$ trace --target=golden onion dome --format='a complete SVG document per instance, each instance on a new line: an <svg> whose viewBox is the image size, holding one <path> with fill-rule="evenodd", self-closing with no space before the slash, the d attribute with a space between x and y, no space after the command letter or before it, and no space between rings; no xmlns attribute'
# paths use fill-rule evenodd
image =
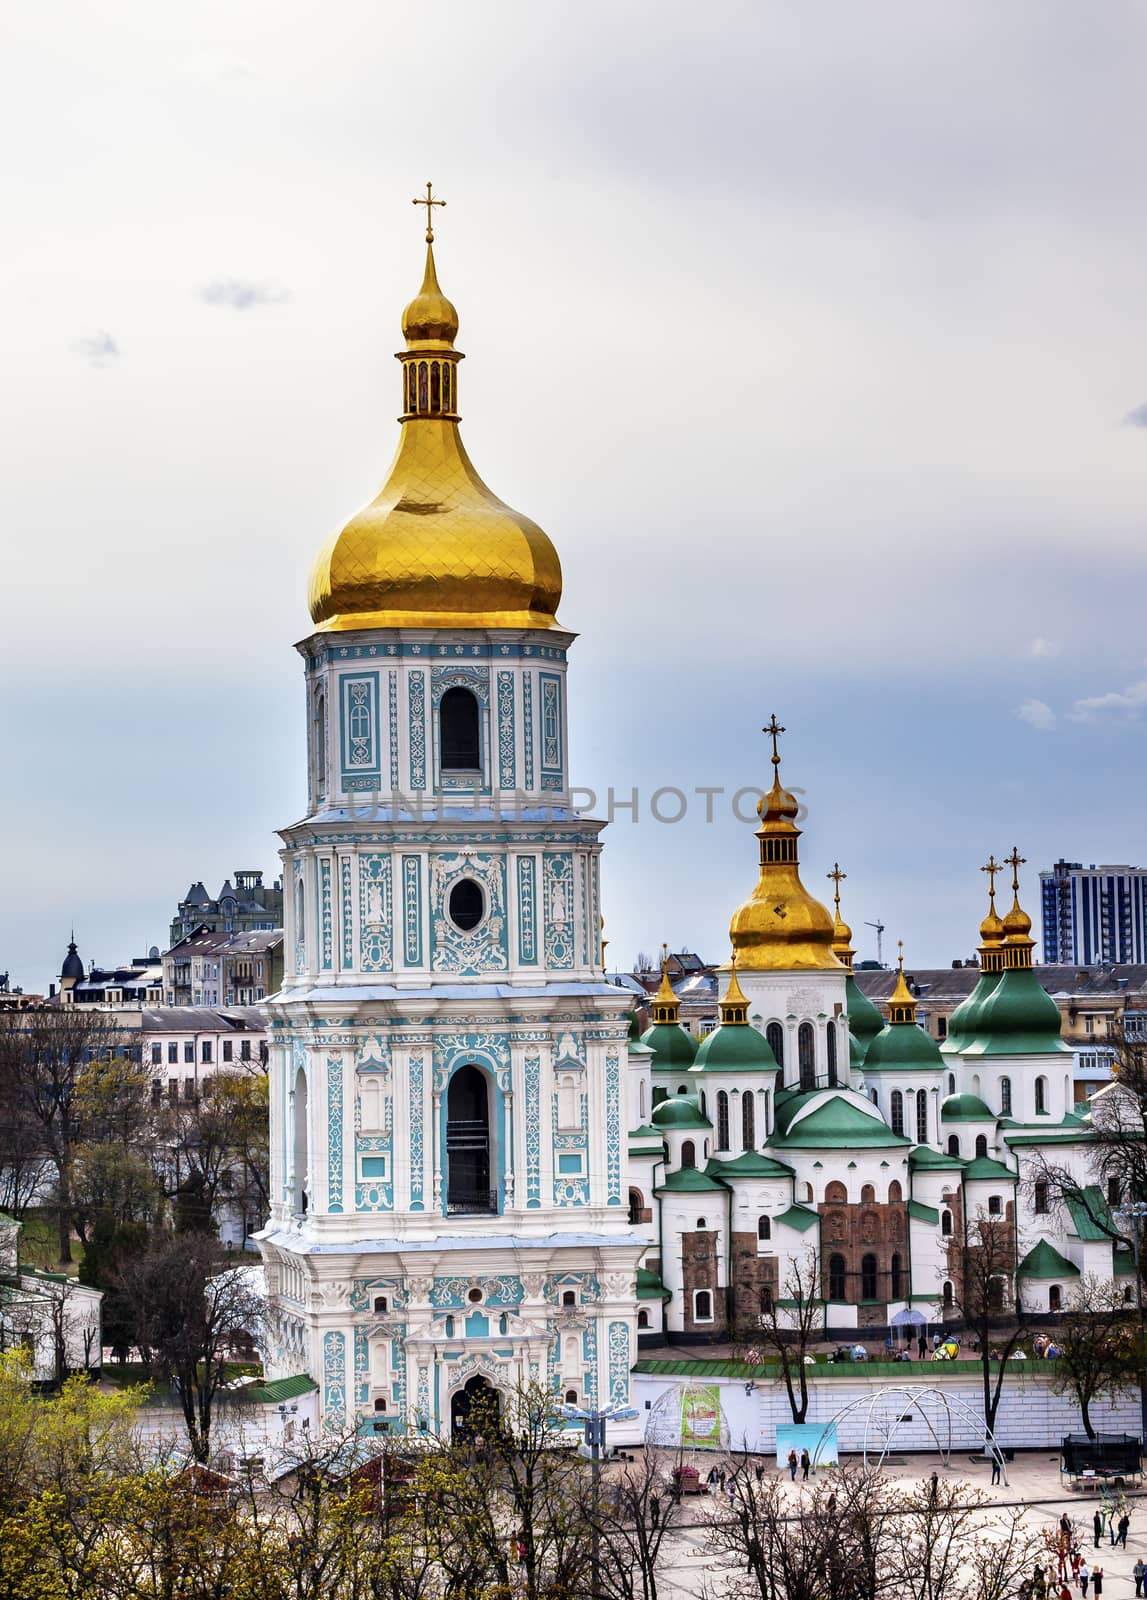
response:
<svg viewBox="0 0 1147 1600"><path fill-rule="evenodd" d="M730 923L730 936L740 971L845 970L833 947L835 925L826 908L807 891L800 879L797 843L800 833L793 820L799 811L796 800L780 783L776 737L785 730L773 718L768 729L773 741L774 782L758 807L762 822L756 834L760 842L760 876L752 895L735 913Z"/></svg>
<svg viewBox="0 0 1147 1600"><path fill-rule="evenodd" d="M309 610L319 632L375 628L555 628L562 589L561 563L549 538L535 522L502 502L482 480L465 451L459 432L458 365L464 356L452 344L459 328L457 311L438 285L433 252L433 234L429 226L423 286L402 315L406 348L401 352L403 413L397 450L379 495L327 541L315 560L309 583Z"/></svg>

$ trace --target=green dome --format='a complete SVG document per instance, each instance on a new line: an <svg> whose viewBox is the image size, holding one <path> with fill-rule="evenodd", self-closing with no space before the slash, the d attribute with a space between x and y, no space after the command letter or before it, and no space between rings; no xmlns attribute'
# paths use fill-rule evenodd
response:
<svg viewBox="0 0 1147 1600"><path fill-rule="evenodd" d="M941 1047L943 1054L959 1052L976 1037L980 1008L993 992L1002 974L998 972L982 974L970 994L953 1010L948 1022L947 1036Z"/></svg>
<svg viewBox="0 0 1147 1600"><path fill-rule="evenodd" d="M1043 987L1033 968L1011 969L1002 973L992 991L979 1007L975 1021L975 1036L969 1036L962 1048L963 1054L989 1056L1069 1054L1071 1049L1060 1037L1060 1015L1056 1003Z"/></svg>
<svg viewBox="0 0 1147 1600"><path fill-rule="evenodd" d="M865 1050L884 1026L884 1019L879 1009L857 984L853 975L849 973L845 985L846 1000L845 1005L850 1035L861 1043Z"/></svg>
<svg viewBox="0 0 1147 1600"><path fill-rule="evenodd" d="M766 1038L752 1026L742 1023L725 1023L702 1039L691 1071L736 1073L745 1072L774 1072L780 1069Z"/></svg>
<svg viewBox="0 0 1147 1600"><path fill-rule="evenodd" d="M713 1124L702 1114L697 1097L690 1095L674 1095L663 1101L653 1109L651 1119L654 1126L660 1130L704 1129L709 1131Z"/></svg>
<svg viewBox="0 0 1147 1600"><path fill-rule="evenodd" d="M654 1052L654 1058L651 1064L652 1070L681 1070L691 1066L697 1054L697 1041L676 1023L659 1023L651 1026L642 1034L640 1042Z"/></svg>
<svg viewBox="0 0 1147 1600"><path fill-rule="evenodd" d="M996 1122L995 1115L981 1098L972 1094L961 1094L947 1097L941 1104L941 1119L946 1122L959 1121L981 1121Z"/></svg>
<svg viewBox="0 0 1147 1600"><path fill-rule="evenodd" d="M866 1073L881 1071L937 1071L944 1067L938 1044L914 1022L898 1022L885 1025L868 1046L864 1067Z"/></svg>

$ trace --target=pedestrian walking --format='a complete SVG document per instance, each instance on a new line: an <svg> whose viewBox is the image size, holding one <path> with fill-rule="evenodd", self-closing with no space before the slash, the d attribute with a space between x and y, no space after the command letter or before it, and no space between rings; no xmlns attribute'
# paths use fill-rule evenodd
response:
<svg viewBox="0 0 1147 1600"><path fill-rule="evenodd" d="M934 1506L937 1504L938 1498L939 1480L937 1471L933 1470L930 1480L930 1504Z"/></svg>
<svg viewBox="0 0 1147 1600"><path fill-rule="evenodd" d="M1059 1600L1073 1600L1071 1591L1065 1581L1061 1586L1059 1592Z"/></svg>
<svg viewBox="0 0 1147 1600"><path fill-rule="evenodd" d="M1093 1573L1092 1582L1093 1594L1096 1600L1101 1600L1103 1588L1103 1578L1104 1576L1102 1567L1097 1567Z"/></svg>
<svg viewBox="0 0 1147 1600"><path fill-rule="evenodd" d="M1133 1567L1132 1574L1135 1580L1135 1594L1138 1600L1143 1596L1144 1579L1147 1574L1147 1567L1140 1556Z"/></svg>
<svg viewBox="0 0 1147 1600"><path fill-rule="evenodd" d="M999 1484L1001 1480L1001 1463L999 1453L997 1449L993 1449L992 1460L992 1466L991 1485Z"/></svg>
<svg viewBox="0 0 1147 1600"><path fill-rule="evenodd" d="M923 1331L918 1338L917 1345L918 1359L922 1361L926 1358L926 1340Z"/></svg>
<svg viewBox="0 0 1147 1600"><path fill-rule="evenodd" d="M1045 1574L1041 1565L1037 1562L1033 1572L1031 1587L1033 1600L1046 1600L1047 1587Z"/></svg>
<svg viewBox="0 0 1147 1600"><path fill-rule="evenodd" d="M1072 1530L1070 1518L1065 1511L1061 1516L1059 1523L1060 1533L1069 1541Z"/></svg>
<svg viewBox="0 0 1147 1600"><path fill-rule="evenodd" d="M800 1461L803 1482L808 1479L811 1461L807 1447L801 1450Z"/></svg>
<svg viewBox="0 0 1147 1600"><path fill-rule="evenodd" d="M1101 1511L1097 1509L1093 1515L1094 1547L1097 1548L1100 1546L1103 1529L1103 1516Z"/></svg>
<svg viewBox="0 0 1147 1600"><path fill-rule="evenodd" d="M718 1471L716 1465L712 1465L707 1476L707 1482L710 1490L714 1489L718 1482Z"/></svg>
<svg viewBox="0 0 1147 1600"><path fill-rule="evenodd" d="M764 1467L763 1463L758 1463L755 1468L755 1478L757 1483L759 1484L763 1481L764 1471Z"/></svg>
<svg viewBox="0 0 1147 1600"><path fill-rule="evenodd" d="M1078 1582L1081 1562L1082 1558L1081 1553L1077 1546L1072 1548L1071 1556L1072 1582Z"/></svg>
<svg viewBox="0 0 1147 1600"><path fill-rule="evenodd" d="M1086 1560L1081 1562L1079 1570L1079 1579L1083 1600L1087 1600L1088 1588L1091 1574L1088 1566Z"/></svg>
<svg viewBox="0 0 1147 1600"><path fill-rule="evenodd" d="M1129 1513L1125 1510L1121 1515L1118 1522L1118 1542L1125 1550L1130 1520Z"/></svg>
<svg viewBox="0 0 1147 1600"><path fill-rule="evenodd" d="M787 1464L790 1474L791 1481L795 1483L798 1463L798 1459L795 1448L790 1448L787 1458Z"/></svg>

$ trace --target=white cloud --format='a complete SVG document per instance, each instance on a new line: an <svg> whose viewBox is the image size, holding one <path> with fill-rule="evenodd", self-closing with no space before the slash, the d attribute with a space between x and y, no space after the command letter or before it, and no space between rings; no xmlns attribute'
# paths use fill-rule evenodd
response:
<svg viewBox="0 0 1147 1600"><path fill-rule="evenodd" d="M1030 698L1023 701L1016 711L1016 715L1038 731L1049 731L1056 723L1056 714L1048 704L1036 698Z"/></svg>
<svg viewBox="0 0 1147 1600"><path fill-rule="evenodd" d="M1147 707L1147 681L1138 681L1119 691L1112 691L1101 695L1080 698L1075 701L1069 715L1073 721L1099 721L1108 717L1131 721L1136 720Z"/></svg>
<svg viewBox="0 0 1147 1600"><path fill-rule="evenodd" d="M1036 636L1029 642L1028 653L1033 659L1049 659L1057 657L1060 652L1059 642L1042 636Z"/></svg>
<svg viewBox="0 0 1147 1600"><path fill-rule="evenodd" d="M1147 430L1147 401L1127 413L1123 420L1126 425Z"/></svg>
<svg viewBox="0 0 1147 1600"><path fill-rule="evenodd" d="M73 340L71 347L73 352L87 360L90 365L99 368L110 366L122 354L111 334L102 330L93 335Z"/></svg>
<svg viewBox="0 0 1147 1600"><path fill-rule="evenodd" d="M199 289L199 297L205 304L230 308L243 311L262 306L280 304L290 299L290 292L282 286L272 282L259 282L236 278L216 279Z"/></svg>

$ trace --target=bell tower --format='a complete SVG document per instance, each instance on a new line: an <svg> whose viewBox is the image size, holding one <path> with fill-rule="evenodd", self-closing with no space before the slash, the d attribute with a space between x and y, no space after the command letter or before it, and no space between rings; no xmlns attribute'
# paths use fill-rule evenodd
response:
<svg viewBox="0 0 1147 1600"><path fill-rule="evenodd" d="M491 493L468 458L458 429L458 313L437 284L430 185L422 288L403 313L399 445L381 491L320 550L309 581L313 632L298 646L305 670L308 815L282 831L288 973L272 1004L272 1217L260 1240L274 1298L273 1377L307 1372L320 1386L320 1414L331 1427L444 1432L479 1379L499 1393L533 1379L589 1405L627 1401L636 1336L635 1274L643 1243L629 1231L623 1145L628 996L604 982L600 949L599 822L570 808L566 711L567 655L575 637L558 622L561 564L544 531Z"/></svg>

